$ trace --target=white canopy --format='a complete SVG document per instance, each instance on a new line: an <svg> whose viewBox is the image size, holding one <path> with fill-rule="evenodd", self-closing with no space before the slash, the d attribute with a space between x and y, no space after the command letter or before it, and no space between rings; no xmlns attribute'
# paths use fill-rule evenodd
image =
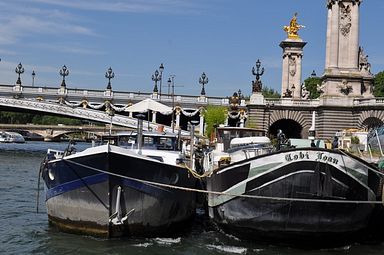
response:
<svg viewBox="0 0 384 255"><path fill-rule="evenodd" d="M149 98L132 105L125 109L125 111L132 112L146 112L149 110L159 112L165 115L168 115L172 113L172 108L153 100Z"/></svg>

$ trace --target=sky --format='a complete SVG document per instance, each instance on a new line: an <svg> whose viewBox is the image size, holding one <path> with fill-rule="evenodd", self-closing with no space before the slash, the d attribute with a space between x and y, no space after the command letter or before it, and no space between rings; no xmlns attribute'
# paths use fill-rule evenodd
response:
<svg viewBox="0 0 384 255"><path fill-rule="evenodd" d="M104 74L110 66L116 75L112 80L112 89L118 91L131 91L152 92L154 85L151 76L162 62L164 67L162 93L167 93L168 89L167 80L170 75L175 75L175 94L198 95L202 89L198 79L204 71L208 77L209 81L205 89L208 96L229 96L240 89L244 95L251 95L253 77L251 70L259 58L266 71L262 77L263 85L281 92L282 49L278 45L287 37L282 27L288 24L294 13L298 12L298 23L306 26L299 33L301 38L308 43L304 49L303 68L303 80L315 70L319 77L324 72L327 10L325 0L111 0L0 0L0 84L14 84L18 78L14 68L21 62L25 70L21 77L23 85L32 85L32 70L36 73L34 85L39 86L59 87L62 79L58 72L64 64L70 73L66 80L67 88L90 89L105 89L108 82ZM369 58L374 73L384 70L383 26L384 22L384 0L363 0L360 9L360 42Z"/></svg>

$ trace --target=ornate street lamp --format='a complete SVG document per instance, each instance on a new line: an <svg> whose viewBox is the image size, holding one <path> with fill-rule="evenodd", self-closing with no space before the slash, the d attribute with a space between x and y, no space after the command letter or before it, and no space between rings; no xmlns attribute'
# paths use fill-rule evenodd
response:
<svg viewBox="0 0 384 255"><path fill-rule="evenodd" d="M18 78L16 82L17 85L21 85L21 81L20 76L23 72L24 74L24 69L21 63L19 63L15 70L15 71L18 75Z"/></svg>
<svg viewBox="0 0 384 255"><path fill-rule="evenodd" d="M160 91L159 96L160 94L160 99L161 101L162 89L162 80L164 68L163 63L161 63L159 67L160 75Z"/></svg>
<svg viewBox="0 0 384 255"><path fill-rule="evenodd" d="M32 72L32 85L34 88L34 84L35 76L36 74L34 70Z"/></svg>
<svg viewBox="0 0 384 255"><path fill-rule="evenodd" d="M159 92L158 91L157 82L161 80L161 78L158 70L157 69L153 75L152 74L152 79L155 83L155 85L153 91L155 93Z"/></svg>
<svg viewBox="0 0 384 255"><path fill-rule="evenodd" d="M205 83L206 85L209 81L209 80L205 73L203 72L200 78L199 77L199 82L202 86L201 95L204 96L206 95L205 90Z"/></svg>
<svg viewBox="0 0 384 255"><path fill-rule="evenodd" d="M252 69L252 73L255 77L255 81L252 81L252 92L261 92L262 88L262 83L260 79L260 78L264 73L264 66L260 71L261 63L259 59L256 62L256 70L254 66Z"/></svg>
<svg viewBox="0 0 384 255"><path fill-rule="evenodd" d="M115 76L115 75L111 67L110 67L105 74L105 78L109 79L108 80L107 90L112 90L111 83L111 78L112 80Z"/></svg>
<svg viewBox="0 0 384 255"><path fill-rule="evenodd" d="M59 73L63 78L62 82L61 87L65 87L64 88L66 87L65 78L65 77L69 75L69 71L66 66L65 64L60 71L59 72Z"/></svg>

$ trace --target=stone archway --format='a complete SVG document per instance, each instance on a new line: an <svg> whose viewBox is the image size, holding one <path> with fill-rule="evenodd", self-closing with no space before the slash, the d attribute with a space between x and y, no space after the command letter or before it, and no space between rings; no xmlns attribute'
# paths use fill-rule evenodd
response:
<svg viewBox="0 0 384 255"><path fill-rule="evenodd" d="M297 111L281 110L276 110L271 112L269 132L272 136L276 136L278 128L282 130L288 138L306 138L308 134L308 130L311 125L311 119L305 118L302 112Z"/></svg>
<svg viewBox="0 0 384 255"><path fill-rule="evenodd" d="M366 119L362 122L362 124L363 128L367 130L373 129L383 125L383 121L375 117L370 117Z"/></svg>
<svg viewBox="0 0 384 255"><path fill-rule="evenodd" d="M290 119L282 119L273 123L270 127L270 135L275 137L279 129L281 129L288 139L289 138L303 138L303 128L299 123L294 120Z"/></svg>
<svg viewBox="0 0 384 255"><path fill-rule="evenodd" d="M380 110L367 110L369 111L365 111L361 112L361 113L358 120L358 128L363 129L368 129L366 130L373 128L383 125L384 119L384 111Z"/></svg>

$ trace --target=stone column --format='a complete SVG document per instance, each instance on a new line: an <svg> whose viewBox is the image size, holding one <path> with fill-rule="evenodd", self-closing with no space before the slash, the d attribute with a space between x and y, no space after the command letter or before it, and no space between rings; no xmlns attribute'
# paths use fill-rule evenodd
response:
<svg viewBox="0 0 384 255"><path fill-rule="evenodd" d="M328 69L329 69L330 65L330 56L331 38L331 34L332 10L332 5L329 4L327 5L328 9L327 26L327 30L326 47L326 59L325 68Z"/></svg>
<svg viewBox="0 0 384 255"><path fill-rule="evenodd" d="M370 89L373 84L373 75L368 72L361 71L359 65L360 59L366 56L360 56L359 45L359 15L361 0L329 0L327 5L328 11L327 38L326 59L324 74L322 78L322 83L321 87L322 93L321 97L345 97L349 100L358 97L373 97L372 93Z"/></svg>
<svg viewBox="0 0 384 255"><path fill-rule="evenodd" d="M334 2L333 1L331 8L332 8L331 12L332 14L330 26L330 39L329 37L330 43L330 47L329 52L330 60L329 67L332 68L336 68L338 65L338 61L339 51L338 53L339 47L339 12L340 12L338 3Z"/></svg>
<svg viewBox="0 0 384 255"><path fill-rule="evenodd" d="M353 8L351 14L352 19L351 26L351 40L350 44L351 42L350 48L351 46L350 53L351 51L350 60L350 64L349 68L359 69L359 65L358 67L359 61L359 8L360 2L352 4Z"/></svg>
<svg viewBox="0 0 384 255"><path fill-rule="evenodd" d="M282 87L282 96L288 90L292 92L292 97L297 99L301 99L301 83L302 63L303 49L306 44L303 40L299 38L295 39L288 38L280 43L280 46L283 50Z"/></svg>
<svg viewBox="0 0 384 255"><path fill-rule="evenodd" d="M288 61L290 57L291 56L287 53L284 53L283 56L283 60L282 77L282 81L281 96L285 92L288 87L289 89L289 68Z"/></svg>

